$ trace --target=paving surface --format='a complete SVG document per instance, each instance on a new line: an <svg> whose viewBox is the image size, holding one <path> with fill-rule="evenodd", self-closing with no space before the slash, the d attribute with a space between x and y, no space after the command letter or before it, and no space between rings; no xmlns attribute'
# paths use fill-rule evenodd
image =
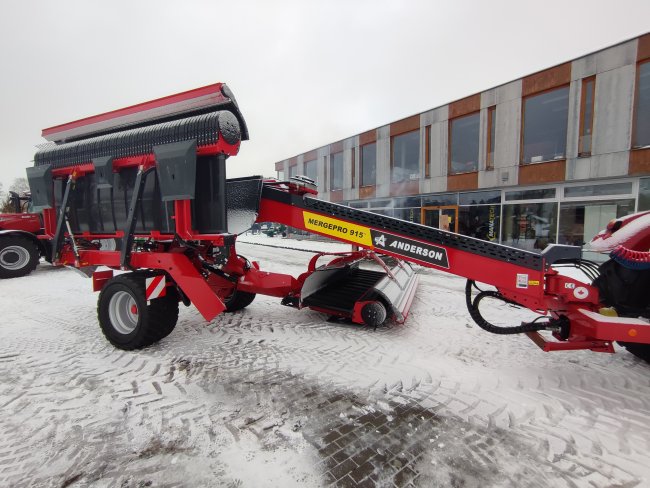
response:
<svg viewBox="0 0 650 488"><path fill-rule="evenodd" d="M258 297L246 311L220 316L207 325L194 308L182 308L178 326L168 338L143 351L123 352L106 343L96 322L96 294L90 293L90 283L72 271L43 265L27 278L0 281L0 486L84 487L205 486L248 487L270 486L493 487L650 487L650 367L622 350L613 356L586 352L544 354L525 338L492 336L471 325L464 307L463 280L421 268L421 283L408 323L374 330L329 321L321 314L284 308L277 299ZM240 243L238 250L271 271L299 273L310 255Z"/></svg>

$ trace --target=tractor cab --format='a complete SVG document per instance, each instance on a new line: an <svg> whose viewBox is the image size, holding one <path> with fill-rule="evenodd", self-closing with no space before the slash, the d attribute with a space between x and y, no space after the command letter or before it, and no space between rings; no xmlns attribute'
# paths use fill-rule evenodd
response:
<svg viewBox="0 0 650 488"><path fill-rule="evenodd" d="M31 195L29 192L25 192L21 195L13 191L9 191L9 200L13 209L13 213L31 213L32 209L31 199Z"/></svg>

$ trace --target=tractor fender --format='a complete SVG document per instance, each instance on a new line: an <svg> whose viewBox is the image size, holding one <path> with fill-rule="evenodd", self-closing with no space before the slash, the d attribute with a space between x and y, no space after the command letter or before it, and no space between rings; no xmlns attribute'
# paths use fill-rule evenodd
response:
<svg viewBox="0 0 650 488"><path fill-rule="evenodd" d="M4 236L9 236L7 237L15 236L26 237L33 241L37 246L41 254L41 256L48 257L48 249L49 241L44 240L40 239L34 234L30 232L21 230L11 229L7 229L5 230L0 230L0 238Z"/></svg>

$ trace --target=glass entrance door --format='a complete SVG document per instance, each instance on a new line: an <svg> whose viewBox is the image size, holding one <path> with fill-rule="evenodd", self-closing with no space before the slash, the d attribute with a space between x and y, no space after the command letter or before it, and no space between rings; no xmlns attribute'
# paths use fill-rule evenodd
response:
<svg viewBox="0 0 650 488"><path fill-rule="evenodd" d="M440 207L423 207L421 210L421 222L425 225L452 232L457 232L458 220L458 206L442 206Z"/></svg>

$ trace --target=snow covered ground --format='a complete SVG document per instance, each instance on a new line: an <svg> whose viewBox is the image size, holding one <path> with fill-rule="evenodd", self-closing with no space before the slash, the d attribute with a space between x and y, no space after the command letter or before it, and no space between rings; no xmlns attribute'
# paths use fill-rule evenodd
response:
<svg viewBox="0 0 650 488"><path fill-rule="evenodd" d="M115 350L102 336L96 320L96 295L90 291L90 282L70 270L42 265L30 277L0 281L0 486L102 487L185 486L268 487L354 486L573 487L650 486L650 367L621 349L615 356L588 352L544 353L525 337L495 337L474 326L464 307L463 279L420 268L421 283L407 324L372 330L357 326L327 322L322 314L282 307L277 299L259 296L247 310L205 323L195 309L182 307L178 326L166 340L137 353ZM297 274L304 270L310 253L259 246L265 244L311 249L348 250L349 246L248 235L241 237L238 251L271 271Z"/></svg>

